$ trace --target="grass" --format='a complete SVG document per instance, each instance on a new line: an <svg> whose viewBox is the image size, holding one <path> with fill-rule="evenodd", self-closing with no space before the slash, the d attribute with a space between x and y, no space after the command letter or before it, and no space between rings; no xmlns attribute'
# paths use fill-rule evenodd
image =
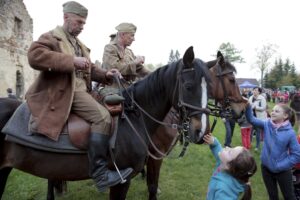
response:
<svg viewBox="0 0 300 200"><path fill-rule="evenodd" d="M157 198L161 200L197 200L205 199L207 188L211 174L215 164L215 161L207 145L200 145L190 144L185 156L182 158L177 158L183 146L177 145L168 157L165 159L161 170L159 186L161 192ZM9 177L5 192L2 200L35 200L46 199L47 181L22 172L17 170L13 170ZM99 193L94 186L92 180L86 180L84 181L68 182L68 192L64 195L55 199L60 200L85 200L108 199L108 192L104 193ZM262 178L260 170L260 165L259 152L254 152L253 147L251 150L257 162L258 170L255 175L251 178L252 191L254 200L264 200L268 199L265 187ZM128 200L147 200L147 194L146 181L144 180L138 174L132 181L127 197ZM224 143L225 135L225 129L223 123L219 118L213 134L218 138L221 143ZM235 146L241 145L241 140L240 127L236 123L234 134L232 140L232 145ZM274 107L270 104L270 108Z"/></svg>

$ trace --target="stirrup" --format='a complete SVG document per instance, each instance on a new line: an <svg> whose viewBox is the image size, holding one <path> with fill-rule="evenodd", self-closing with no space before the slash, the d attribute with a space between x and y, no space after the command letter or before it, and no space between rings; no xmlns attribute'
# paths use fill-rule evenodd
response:
<svg viewBox="0 0 300 200"><path fill-rule="evenodd" d="M121 182L120 183L122 184L126 182L127 180L123 178L115 162L115 160L113 163L115 167L117 172L121 179Z"/></svg>

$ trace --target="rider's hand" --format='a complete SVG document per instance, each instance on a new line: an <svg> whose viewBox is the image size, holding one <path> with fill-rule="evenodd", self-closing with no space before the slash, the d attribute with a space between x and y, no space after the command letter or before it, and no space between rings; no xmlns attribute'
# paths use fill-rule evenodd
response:
<svg viewBox="0 0 300 200"><path fill-rule="evenodd" d="M88 58L82 57L74 57L74 62L73 60L75 68L79 70L84 70L88 68L90 66L90 62Z"/></svg>
<svg viewBox="0 0 300 200"><path fill-rule="evenodd" d="M143 64L144 64L145 60L145 57L143 56L136 56L135 61L136 65Z"/></svg>
<svg viewBox="0 0 300 200"><path fill-rule="evenodd" d="M118 71L120 70L114 69L110 69L108 72L107 70L106 77L110 79L114 77L112 76L116 76L121 79L123 78L120 72Z"/></svg>

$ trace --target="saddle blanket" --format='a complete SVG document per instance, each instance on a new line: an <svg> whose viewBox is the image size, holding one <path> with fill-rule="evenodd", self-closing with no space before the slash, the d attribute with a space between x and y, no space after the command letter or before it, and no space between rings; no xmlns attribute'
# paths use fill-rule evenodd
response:
<svg viewBox="0 0 300 200"><path fill-rule="evenodd" d="M50 139L45 136L38 133L33 133L29 131L28 125L30 118L31 113L28 106L26 102L23 102L17 109L4 127L1 132L6 134L5 139L8 141L12 142L33 148L41 150L59 153L86 153L86 151L80 149L74 146L71 142L67 133L61 133L58 141L54 141Z"/></svg>

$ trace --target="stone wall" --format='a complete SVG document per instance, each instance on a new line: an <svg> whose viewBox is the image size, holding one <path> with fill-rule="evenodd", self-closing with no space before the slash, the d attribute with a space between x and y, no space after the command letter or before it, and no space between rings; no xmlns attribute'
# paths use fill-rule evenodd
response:
<svg viewBox="0 0 300 200"><path fill-rule="evenodd" d="M33 81L37 73L29 66L27 59L27 52L32 40L33 27L33 23L31 18L22 0L0 0L0 69L0 97L7 96L6 89L11 87L18 97L23 98L26 91Z"/></svg>

